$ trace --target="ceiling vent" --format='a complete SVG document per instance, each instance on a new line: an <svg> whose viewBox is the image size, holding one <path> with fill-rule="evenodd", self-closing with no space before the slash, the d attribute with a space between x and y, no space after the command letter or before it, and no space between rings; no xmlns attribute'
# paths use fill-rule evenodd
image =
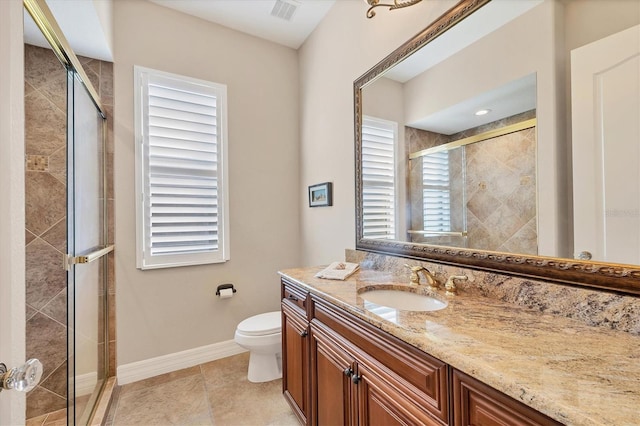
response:
<svg viewBox="0 0 640 426"><path fill-rule="evenodd" d="M298 1L292 0L276 0L273 8L270 15L286 20L287 21L291 21L293 16L300 4Z"/></svg>

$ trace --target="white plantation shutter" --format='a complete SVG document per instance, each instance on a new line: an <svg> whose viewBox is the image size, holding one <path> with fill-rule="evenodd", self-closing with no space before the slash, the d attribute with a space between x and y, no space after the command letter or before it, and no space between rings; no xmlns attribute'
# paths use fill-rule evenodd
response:
<svg viewBox="0 0 640 426"><path fill-rule="evenodd" d="M363 237L378 239L395 239L395 144L397 137L397 123L370 117L363 117L362 130L362 164L363 194Z"/></svg>
<svg viewBox="0 0 640 426"><path fill-rule="evenodd" d="M426 155L422 157L423 185L423 222L425 231L442 231L447 232L451 231L451 213L449 159L449 151L443 151Z"/></svg>
<svg viewBox="0 0 640 426"><path fill-rule="evenodd" d="M226 86L139 67L135 67L136 91L136 172L138 228L137 232L138 254L138 268L145 269L221 262L229 260L225 164L226 142Z"/></svg>

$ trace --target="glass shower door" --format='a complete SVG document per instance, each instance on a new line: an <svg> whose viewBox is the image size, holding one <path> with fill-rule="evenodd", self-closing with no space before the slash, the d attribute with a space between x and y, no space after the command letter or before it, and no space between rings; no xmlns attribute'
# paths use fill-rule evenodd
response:
<svg viewBox="0 0 640 426"><path fill-rule="evenodd" d="M69 357L68 380L68 424L87 424L103 385L107 370L106 341L106 304L107 268L105 255L112 249L106 247L106 202L104 144L104 118L97 108L77 73L69 69L68 76L69 103L68 126L68 251L70 255L68 277L68 353Z"/></svg>

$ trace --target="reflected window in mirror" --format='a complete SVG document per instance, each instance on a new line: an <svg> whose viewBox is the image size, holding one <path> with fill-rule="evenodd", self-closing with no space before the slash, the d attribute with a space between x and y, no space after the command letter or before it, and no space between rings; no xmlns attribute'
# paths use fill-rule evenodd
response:
<svg viewBox="0 0 640 426"><path fill-rule="evenodd" d="M466 247L466 215L462 213L464 209L464 189L463 180L459 176L464 174L464 150L459 147L424 154L415 158L409 158L409 183L410 194L409 198L412 208L410 212L411 227L407 241L459 247Z"/></svg>
<svg viewBox="0 0 640 426"><path fill-rule="evenodd" d="M451 199L450 158L449 151L444 151L426 155L422 157L422 188L423 200L422 204L423 208L423 230L426 232L432 232L436 235L452 231L451 224Z"/></svg>
<svg viewBox="0 0 640 426"><path fill-rule="evenodd" d="M396 156L395 149L398 136L398 124L392 121L366 116L364 116L362 125L363 175L363 226L365 238L396 240L396 208L395 204L396 188L396 170L395 166Z"/></svg>

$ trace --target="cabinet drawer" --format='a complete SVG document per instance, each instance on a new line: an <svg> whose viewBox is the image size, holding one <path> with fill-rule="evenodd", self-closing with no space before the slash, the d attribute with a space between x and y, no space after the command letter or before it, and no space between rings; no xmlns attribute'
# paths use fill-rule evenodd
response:
<svg viewBox="0 0 640 426"><path fill-rule="evenodd" d="M475 379L453 368L452 378L453 386L454 426L464 426L468 425L481 426L538 426L557 425L561 424L539 412Z"/></svg>
<svg viewBox="0 0 640 426"><path fill-rule="evenodd" d="M294 284L284 280L281 280L282 284L282 299L288 301L295 307L299 308L299 312L306 317L308 312L307 308L308 306L307 300L308 296L308 292L302 289Z"/></svg>

